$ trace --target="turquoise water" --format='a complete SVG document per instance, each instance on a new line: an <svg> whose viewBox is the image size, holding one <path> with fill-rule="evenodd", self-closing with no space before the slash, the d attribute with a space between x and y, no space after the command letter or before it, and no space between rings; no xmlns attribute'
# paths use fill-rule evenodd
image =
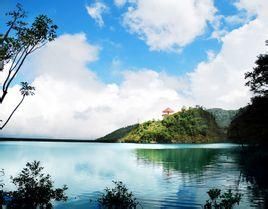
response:
<svg viewBox="0 0 268 209"><path fill-rule="evenodd" d="M55 209L76 209L97 208L97 198L104 189L113 185L111 180L119 180L124 182L127 186L135 195L144 208L202 208L202 205L208 197L206 193L211 187L217 187L223 190L231 188L243 193L242 202L237 208L256 208L257 203L262 201L262 199L253 195L250 189L251 185L242 179L241 168L237 162L237 146L232 144L183 145L156 145L122 144L80 143L54 143L42 142L38 143L30 142L0 142L0 168L5 168L5 189L11 189L14 187L9 183L11 174L13 177L24 167L26 163L35 160L41 161L42 165L45 169L52 177L56 186L61 186L65 183L69 188L67 192L69 199L66 203L55 203Z"/></svg>

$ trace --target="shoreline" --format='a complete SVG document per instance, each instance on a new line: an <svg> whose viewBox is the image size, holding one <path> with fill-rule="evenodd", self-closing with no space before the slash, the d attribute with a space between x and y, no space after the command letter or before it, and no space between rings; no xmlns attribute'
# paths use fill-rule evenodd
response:
<svg viewBox="0 0 268 209"><path fill-rule="evenodd" d="M166 145L170 144L174 145L179 144L214 144L229 143L234 144L238 144L240 143L235 143L231 140L227 140L217 141L209 143L140 143L116 142L108 142L96 140L82 139L58 139L40 138L10 138L6 137L8 138L0 138L0 143L3 142L53 142L58 143L56 142L63 143L93 143L112 144L116 143L125 144L151 144L149 145L155 144Z"/></svg>
<svg viewBox="0 0 268 209"><path fill-rule="evenodd" d="M74 143L72 142L83 143L92 143L96 142L95 140L81 139L57 139L41 138L0 138L0 142L67 142Z"/></svg>

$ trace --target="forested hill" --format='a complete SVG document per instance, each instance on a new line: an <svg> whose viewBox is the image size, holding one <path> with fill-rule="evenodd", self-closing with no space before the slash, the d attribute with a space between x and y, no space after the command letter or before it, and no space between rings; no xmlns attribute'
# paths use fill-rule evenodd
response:
<svg viewBox="0 0 268 209"><path fill-rule="evenodd" d="M215 118L216 121L219 126L220 127L226 129L228 128L232 121L239 111L240 110L226 110L219 108L211 108L206 110L211 113Z"/></svg>
<svg viewBox="0 0 268 209"><path fill-rule="evenodd" d="M119 138L120 139L124 137L133 129L138 127L138 124L134 124L134 125L127 126L116 130L108 134L103 137L97 139L97 141L102 142L117 142Z"/></svg>
<svg viewBox="0 0 268 209"><path fill-rule="evenodd" d="M246 143L263 145L268 146L268 97L256 97L252 99L252 104L240 109L239 113L237 115L232 122L228 130L228 138L229 138L241 143Z"/></svg>
<svg viewBox="0 0 268 209"><path fill-rule="evenodd" d="M153 120L119 129L101 138L97 139L97 141L108 142L124 142L147 143L204 143L220 141L226 139L222 128L220 128L215 120L215 118L210 112L199 107L194 108L190 108L186 109L184 108L180 111L171 115L165 117L161 120Z"/></svg>

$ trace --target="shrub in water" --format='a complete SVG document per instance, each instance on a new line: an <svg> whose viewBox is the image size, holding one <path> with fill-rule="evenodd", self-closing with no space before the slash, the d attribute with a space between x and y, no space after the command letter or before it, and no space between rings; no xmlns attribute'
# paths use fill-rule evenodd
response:
<svg viewBox="0 0 268 209"><path fill-rule="evenodd" d="M17 187L17 191L10 192L11 200L8 207L12 209L35 209L38 207L42 209L51 209L52 205L51 200L62 201L66 201L67 197L64 192L67 190L67 186L65 185L61 188L53 189L53 182L50 175L42 173L43 167L40 166L40 162L35 161L31 163L27 163L25 168L15 178L11 177L13 184Z"/></svg>
<svg viewBox="0 0 268 209"><path fill-rule="evenodd" d="M115 185L115 187L111 189L106 187L105 192L98 200L99 203L101 208L114 209L133 209L137 208L138 202L132 193L133 192L129 192L125 185L120 181L113 181L113 182Z"/></svg>
<svg viewBox="0 0 268 209"><path fill-rule="evenodd" d="M211 189L207 192L209 196L210 199L206 201L206 203L204 206L205 209L232 209L236 203L238 206L241 199L242 195L243 194L237 193L233 194L231 189L221 195L221 190L216 188L215 189Z"/></svg>

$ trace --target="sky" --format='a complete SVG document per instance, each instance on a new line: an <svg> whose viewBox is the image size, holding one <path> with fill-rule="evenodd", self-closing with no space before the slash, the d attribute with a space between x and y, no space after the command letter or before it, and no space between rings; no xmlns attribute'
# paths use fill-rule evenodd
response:
<svg viewBox="0 0 268 209"><path fill-rule="evenodd" d="M244 74L252 69L257 56L268 51L264 41L268 39L268 0L106 0L78 0L74 1L60 0L55 1L45 0L0 0L0 32L5 29L4 24L8 20L4 13L13 10L18 2L22 4L28 15L27 21L31 22L38 14L46 14L59 26L57 39L30 56L22 68L11 88L5 101L1 106L0 118L4 121L21 98L19 94L19 82L27 81L36 87L36 96L27 98L5 129L0 132L0 136L68 138L93 139L104 135L118 128L152 119L161 119L162 110L169 107L178 112L183 105L187 107L198 105L208 108L214 107L228 109L237 109L246 105L250 102L251 93L245 85ZM4 73L1 74L0 85L3 79Z"/></svg>

